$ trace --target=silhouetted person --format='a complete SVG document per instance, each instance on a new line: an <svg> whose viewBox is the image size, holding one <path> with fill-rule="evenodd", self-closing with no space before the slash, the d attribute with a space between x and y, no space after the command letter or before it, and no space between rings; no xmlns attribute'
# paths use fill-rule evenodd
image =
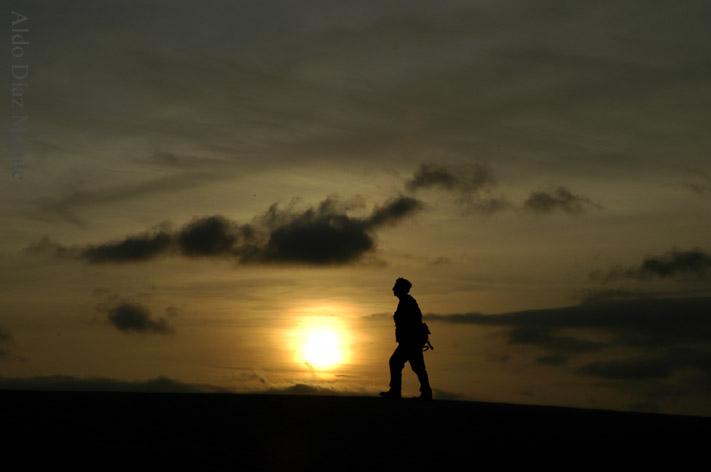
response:
<svg viewBox="0 0 711 472"><path fill-rule="evenodd" d="M418 377L421 395L417 398L423 400L432 400L432 392L424 362L423 349L427 341L427 331L422 322L422 314L415 299L408 293L412 285L409 281L403 278L398 278L392 290L394 294L399 300L398 306L394 315L396 338L398 345L391 357L389 363L391 378L389 391L379 394L386 398L399 399L401 395L401 387L402 371L406 362L409 362L412 369Z"/></svg>

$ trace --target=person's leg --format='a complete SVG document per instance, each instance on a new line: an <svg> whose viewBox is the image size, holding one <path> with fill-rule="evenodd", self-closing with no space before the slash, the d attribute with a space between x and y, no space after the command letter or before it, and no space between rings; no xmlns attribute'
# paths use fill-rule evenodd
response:
<svg viewBox="0 0 711 472"><path fill-rule="evenodd" d="M405 351L400 344L396 349L389 360L389 365L391 377L390 384L390 391L392 395L399 397L401 393L402 371L407 360L407 356Z"/></svg>
<svg viewBox="0 0 711 472"><path fill-rule="evenodd" d="M425 366L423 353L421 348L416 347L411 350L409 359L410 365L413 371L417 376L420 384L421 399L432 399L432 391L429 382L428 374Z"/></svg>

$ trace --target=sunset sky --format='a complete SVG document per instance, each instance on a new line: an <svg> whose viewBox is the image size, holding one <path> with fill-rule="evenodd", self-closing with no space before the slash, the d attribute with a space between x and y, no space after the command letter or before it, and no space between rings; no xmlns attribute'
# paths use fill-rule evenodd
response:
<svg viewBox="0 0 711 472"><path fill-rule="evenodd" d="M22 88L23 108L9 108L5 137L5 181L0 190L0 388L80 388L206 391L374 394L388 388L388 358L395 347L392 315L397 303L391 289L396 277L406 277L431 329L434 350L424 354L436 398L711 415L711 133L711 4L707 0L578 2L545 0L400 1L15 1L5 7L4 64L29 66ZM333 364L321 364L304 353L313 336L336 344ZM25 16L21 58L12 55L10 21ZM23 178L13 177L12 138L25 144ZM417 394L416 377L406 365L404 395ZM2 79L9 103L14 80L7 65ZM16 120L27 115L20 139Z"/></svg>

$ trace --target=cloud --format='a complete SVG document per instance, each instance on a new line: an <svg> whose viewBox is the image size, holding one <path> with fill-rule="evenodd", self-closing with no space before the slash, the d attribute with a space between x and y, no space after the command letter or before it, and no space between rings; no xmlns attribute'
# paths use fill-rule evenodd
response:
<svg viewBox="0 0 711 472"><path fill-rule="evenodd" d="M340 388L330 385L325 385L301 383L294 383L294 384L279 386L272 386L268 388L254 391L256 393L283 395L331 396L371 396L375 393L364 387L354 389L351 387ZM451 400L455 401L466 399L461 395L447 391L438 389L434 389L434 395L436 399L443 400Z"/></svg>
<svg viewBox="0 0 711 472"><path fill-rule="evenodd" d="M262 393L271 394L305 395L314 396L320 396L324 395L328 396L335 395L353 395L356 393L339 390L335 388L316 385L304 384L299 383L284 387L273 387L262 391Z"/></svg>
<svg viewBox="0 0 711 472"><path fill-rule="evenodd" d="M587 345L593 350L603 347L596 344L576 344L567 337L556 337L554 333L566 329L596 330L613 336L608 345L635 347L652 347L669 346L682 343L707 343L711 338L711 297L666 298L649 296L626 299L608 299L560 308L540 309L489 315L474 312L448 315L426 314L424 319L449 323L511 327L509 343L527 343L562 352L572 352Z"/></svg>
<svg viewBox="0 0 711 472"><path fill-rule="evenodd" d="M375 248L374 231L382 226L395 224L419 210L422 206L421 201L408 197L400 196L391 199L374 209L369 217L361 218L349 216L346 212L352 206L339 201L334 197L330 197L322 202L318 207L296 212L290 209L281 210L274 204L261 219L262 225L266 226L268 233L267 242L260 247L252 247L240 256L244 262L277 263L300 263L316 265L339 265L354 262Z"/></svg>
<svg viewBox="0 0 711 472"><path fill-rule="evenodd" d="M346 213L354 205L342 202L334 197L329 197L316 207L312 207L302 211L295 211L291 209L282 210L275 204L263 215L257 219L258 224L267 235L260 244L257 239L239 249L239 259L245 263L272 263L287 264L292 263L314 265L342 265L357 261L367 253L375 249L374 231L384 226L396 224L418 211L423 205L420 201L410 197L400 196L390 199L382 205L375 207L370 215L364 218L351 217Z"/></svg>
<svg viewBox="0 0 711 472"><path fill-rule="evenodd" d="M552 355L543 356L536 359L536 363L547 365L556 366L560 366L566 364L568 361L568 357L564 355L558 354L550 354Z"/></svg>
<svg viewBox="0 0 711 472"><path fill-rule="evenodd" d="M121 262L130 262L145 261L169 250L172 240L171 235L165 232L159 232L155 234L146 233L127 237L119 241L105 243L95 246L91 246L87 247L81 251L81 257L92 263Z"/></svg>
<svg viewBox="0 0 711 472"><path fill-rule="evenodd" d="M191 257L227 258L242 264L280 264L341 265L356 262L376 248L375 232L382 227L396 224L423 208L422 202L414 198L400 195L392 198L373 209L370 215L363 217L352 216L347 213L358 205L341 201L336 197L329 197L316 206L299 211L291 206L283 209L276 203L249 224L238 224L221 215L198 217L174 233L164 226L158 230L125 237L124 239L81 248L66 248L45 238L27 247L24 252L49 254L79 258L91 263L113 263L146 261L161 255L176 254Z"/></svg>
<svg viewBox="0 0 711 472"><path fill-rule="evenodd" d="M685 251L679 251L675 250L660 257L649 257L644 260L639 270L640 276L657 276L662 278L673 277L679 275L692 275L705 276L711 274L711 256L699 249Z"/></svg>
<svg viewBox="0 0 711 472"><path fill-rule="evenodd" d="M374 228L386 225L391 225L396 224L404 218L414 213L423 207L422 202L414 198L403 196L398 196L391 199L381 206L375 208L370 216L366 221L367 225Z"/></svg>
<svg viewBox="0 0 711 472"><path fill-rule="evenodd" d="M233 253L236 243L244 244L253 233L249 226L240 226L219 215L206 217L197 218L183 228L176 236L176 241L181 253L188 256L214 256L229 255Z"/></svg>
<svg viewBox="0 0 711 472"><path fill-rule="evenodd" d="M38 242L31 243L21 251L23 254L34 255L44 255L54 257L70 257L72 258L79 257L79 251L75 248L68 248L53 241L48 236L44 236L37 241Z"/></svg>
<svg viewBox="0 0 711 472"><path fill-rule="evenodd" d="M430 189L436 189L455 194L457 203L464 205L469 213L491 214L515 207L505 195L493 196L492 189L496 186L497 182L491 169L480 164L474 164L468 167L455 168L438 164L426 163L420 165L411 178L405 182L405 188L411 192ZM593 202L587 197L573 194L570 190L563 186L556 186L544 191L532 191L521 206L524 211L536 214L547 214L559 211L570 214L579 214L591 208L601 208L601 206Z"/></svg>
<svg viewBox="0 0 711 472"><path fill-rule="evenodd" d="M464 205L469 212L489 214L506 209L512 206L504 196L491 197L491 190L497 183L492 171L487 167L477 163L466 167L455 168L433 163L425 163L420 165L411 178L405 182L405 188L411 192L417 192L421 190L436 189L445 191L455 194L457 203Z"/></svg>
<svg viewBox="0 0 711 472"><path fill-rule="evenodd" d="M109 323L122 332L127 333L131 333L168 334L173 332L173 328L170 326L165 318L161 317L157 319L152 318L150 310L145 306L138 303L127 301L121 301L116 304L108 303L102 303L97 306L97 310L106 313Z"/></svg>
<svg viewBox="0 0 711 472"><path fill-rule="evenodd" d="M534 214L545 214L560 211L571 214L579 214L592 207L601 207L593 203L589 198L571 193L566 187L559 186L545 191L537 191L531 192L528 198L523 204L523 209Z"/></svg>
<svg viewBox="0 0 711 472"><path fill-rule="evenodd" d="M427 163L421 164L412 177L405 184L407 189L414 192L421 189L439 188L450 191L455 191L464 194L470 194L475 193L487 186L495 184L496 182L491 171L478 163L466 168L454 170L442 165Z"/></svg>
<svg viewBox="0 0 711 472"><path fill-rule="evenodd" d="M12 358L12 352L15 343L13 337L10 332L0 327L0 360L6 360Z"/></svg>
<svg viewBox="0 0 711 472"><path fill-rule="evenodd" d="M711 370L711 297L668 298L630 295L622 298L589 298L579 305L560 308L532 310L492 315L473 313L445 315L429 314L424 317L429 322L439 322L507 327L507 340L509 344L526 344L536 346L548 353L534 360L539 364L558 366L569 365L572 359L580 358L575 374L612 380L651 381L670 379L685 372L702 374ZM685 393L698 393L700 388L689 382ZM610 352L617 356L620 348L630 353L623 357L610 359ZM604 355L601 359L593 359L598 354Z"/></svg>
<svg viewBox="0 0 711 472"><path fill-rule="evenodd" d="M101 377L91 378L84 378L62 375L43 376L24 378L0 377L0 389L9 390L73 391L107 392L148 392L201 393L231 393L231 390L216 386L185 383L165 377L159 377L144 381L125 381Z"/></svg>
<svg viewBox="0 0 711 472"><path fill-rule="evenodd" d="M512 344L534 344L542 348L549 349L557 352L572 353L588 352L601 350L605 345L604 343L583 340L568 336L554 336L548 329L528 326L521 326L512 329L509 335L509 342Z"/></svg>
<svg viewBox="0 0 711 472"><path fill-rule="evenodd" d="M592 278L607 281L618 279L631 278L643 280L650 278L659 278L666 279L687 276L703 278L711 275L711 255L700 248L688 250L672 250L661 256L647 256L638 267L613 267L605 276L596 271L591 274Z"/></svg>
<svg viewBox="0 0 711 472"><path fill-rule="evenodd" d="M698 195L703 195L711 193L711 175L699 169L688 169L689 173L693 175L696 182L689 182L683 185L685 188Z"/></svg>
<svg viewBox="0 0 711 472"><path fill-rule="evenodd" d="M707 349L679 348L671 348L659 353L649 353L642 356L598 362L591 362L578 369L577 373L584 375L610 379L642 380L663 379L671 377L672 373L688 369L708 373L711 368L711 352Z"/></svg>
<svg viewBox="0 0 711 472"><path fill-rule="evenodd" d="M375 244L368 227L363 221L351 218L346 215L314 212L305 212L293 218L290 222L272 230L269 235L267 242L253 257L248 257L246 261L253 261L265 263L303 263L317 265L333 265L346 264L354 261L373 249Z"/></svg>
<svg viewBox="0 0 711 472"><path fill-rule="evenodd" d="M638 380L644 380L670 377L670 369L656 358L640 357L634 358L590 363L579 369L577 373L585 375L613 379Z"/></svg>

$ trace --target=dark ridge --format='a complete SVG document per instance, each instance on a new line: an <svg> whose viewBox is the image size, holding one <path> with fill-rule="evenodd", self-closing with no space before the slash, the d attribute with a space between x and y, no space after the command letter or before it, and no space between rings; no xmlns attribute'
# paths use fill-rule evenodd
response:
<svg viewBox="0 0 711 472"><path fill-rule="evenodd" d="M431 467L455 464L474 455L491 457L493 451L517 450L526 445L554 449L572 446L592 451L608 450L611 443L658 444L673 440L690 444L711 438L711 418L671 415L441 400L423 403L413 400L394 401L367 397L220 394L0 391L0 418L8 438L3 445L14 452L30 446L36 453L74 464L84 461L147 461L167 467L188 462L201 464L200 470L212 470L230 466L234 470L376 470L400 464Z"/></svg>

